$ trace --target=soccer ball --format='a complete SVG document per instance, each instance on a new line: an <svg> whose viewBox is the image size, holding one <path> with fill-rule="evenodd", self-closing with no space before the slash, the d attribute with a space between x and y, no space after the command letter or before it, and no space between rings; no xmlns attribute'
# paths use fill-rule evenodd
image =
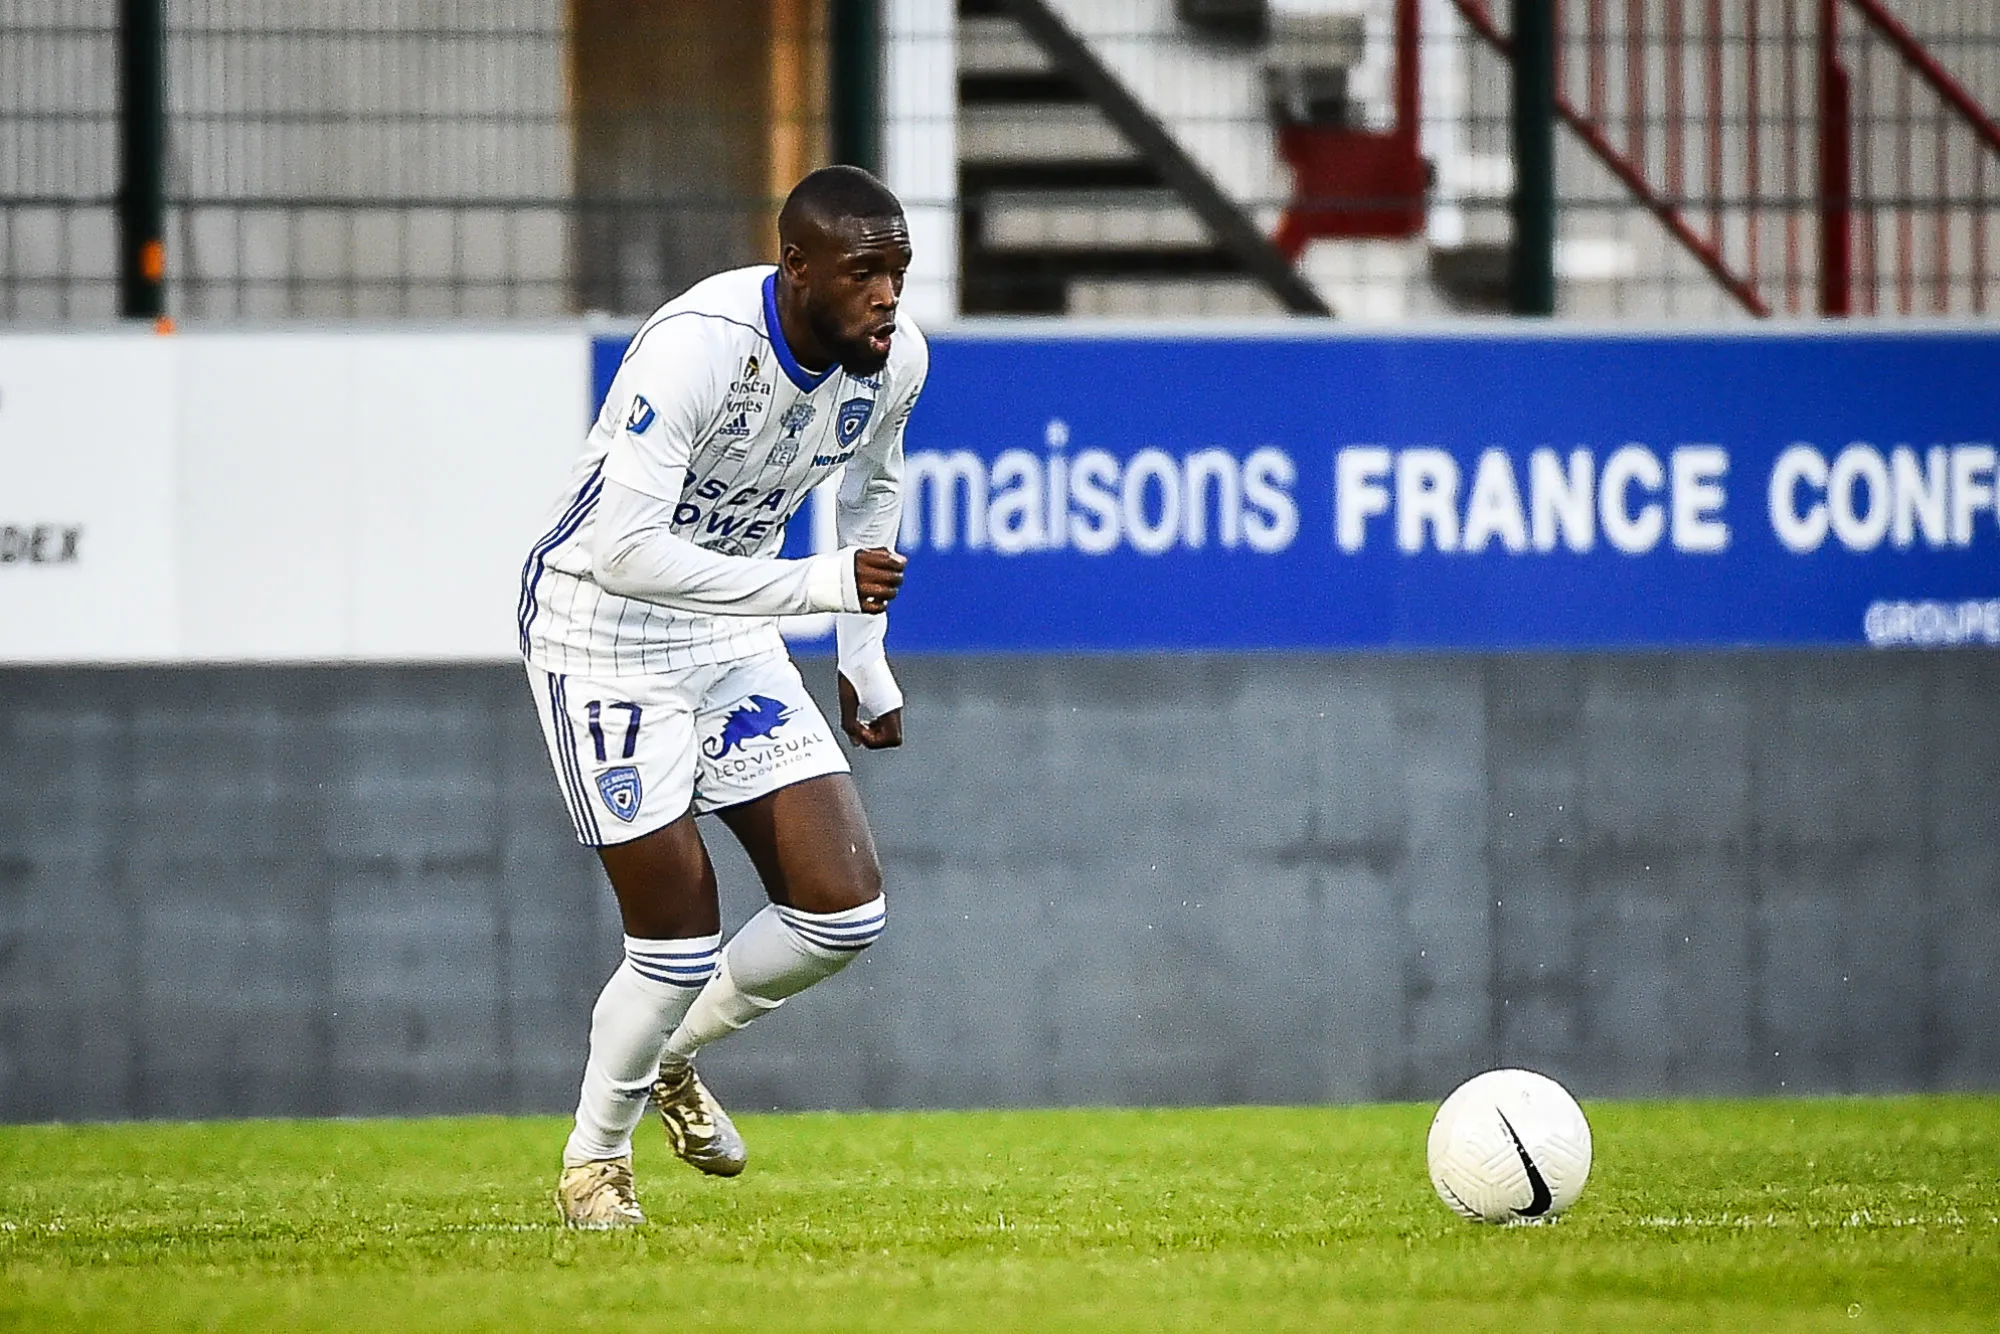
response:
<svg viewBox="0 0 2000 1334"><path fill-rule="evenodd" d="M1428 1134L1427 1152L1430 1180L1442 1201L1469 1220L1493 1223L1542 1220L1555 1217L1575 1202L1585 1186L1593 1154L1590 1130L1580 1106L1558 1083L1540 1074L1520 1069L1499 1069L1477 1075L1453 1091L1439 1107Z"/></svg>

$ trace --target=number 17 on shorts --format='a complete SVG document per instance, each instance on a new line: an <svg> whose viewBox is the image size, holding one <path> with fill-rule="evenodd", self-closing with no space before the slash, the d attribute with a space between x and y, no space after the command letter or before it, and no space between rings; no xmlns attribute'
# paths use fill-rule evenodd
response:
<svg viewBox="0 0 2000 1334"><path fill-rule="evenodd" d="M750 801L807 778L850 770L844 755L790 659L781 654L648 676L595 680L528 669L544 736L579 841L601 847L638 838L693 811L705 813Z"/></svg>

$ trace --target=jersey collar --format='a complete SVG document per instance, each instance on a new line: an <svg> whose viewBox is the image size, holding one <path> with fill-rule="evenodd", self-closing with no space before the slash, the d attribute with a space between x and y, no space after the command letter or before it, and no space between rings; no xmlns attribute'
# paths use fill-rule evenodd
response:
<svg viewBox="0 0 2000 1334"><path fill-rule="evenodd" d="M776 304L775 285L776 271L766 276L763 285L763 306L768 335L775 354L788 379L802 392L811 393L823 384L832 373L834 366L816 374L806 370L799 364L785 340Z"/></svg>

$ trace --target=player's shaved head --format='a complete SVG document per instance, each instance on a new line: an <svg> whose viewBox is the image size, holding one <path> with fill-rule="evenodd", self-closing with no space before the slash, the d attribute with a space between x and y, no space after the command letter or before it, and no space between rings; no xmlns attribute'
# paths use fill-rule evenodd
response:
<svg viewBox="0 0 2000 1334"><path fill-rule="evenodd" d="M818 169L806 176L791 191L782 208L778 219L780 244L808 244L809 235L840 231L845 222L901 220L904 212L899 200L879 179L857 166L835 165Z"/></svg>
<svg viewBox="0 0 2000 1334"><path fill-rule="evenodd" d="M857 167L841 165L817 169L794 186L780 213L778 306L786 337L803 365L816 369L835 361L856 376L873 376L886 365L905 273L911 261L909 230L899 200L876 177Z"/></svg>

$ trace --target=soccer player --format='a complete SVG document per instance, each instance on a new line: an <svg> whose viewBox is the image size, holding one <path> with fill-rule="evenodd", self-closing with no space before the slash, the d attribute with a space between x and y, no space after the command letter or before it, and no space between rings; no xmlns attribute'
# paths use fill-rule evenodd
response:
<svg viewBox="0 0 2000 1334"><path fill-rule="evenodd" d="M827 167L802 179L779 213L780 263L726 272L700 282L656 312L631 341L571 478L524 567L518 627L544 734L579 840L596 849L621 909L625 955L595 1004L578 1108L562 1160L556 1200L569 1225L602 1229L642 1224L631 1168L631 1138L650 1098L679 1157L708 1174L734 1176L747 1161L741 1136L692 1068L696 1052L843 968L882 933L885 917L880 866L847 761L784 649L775 617L836 612L841 727L855 745L874 750L902 744L902 697L884 655L884 611L903 581L904 559L891 550L900 522L904 428L928 372L927 344L897 308L912 249L900 203L877 179L854 167ZM771 900L723 946L715 874L695 821L715 813L747 851ZM845 468L837 503L838 551L797 560L777 558L786 524L816 484Z"/></svg>

